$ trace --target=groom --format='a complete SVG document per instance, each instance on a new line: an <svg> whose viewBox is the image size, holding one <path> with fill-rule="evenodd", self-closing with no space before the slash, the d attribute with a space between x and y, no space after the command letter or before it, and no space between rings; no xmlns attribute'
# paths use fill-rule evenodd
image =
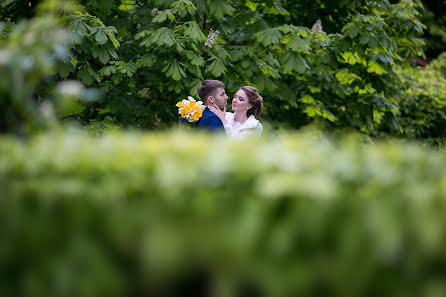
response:
<svg viewBox="0 0 446 297"><path fill-rule="evenodd" d="M218 80L204 80L198 88L198 93L205 106L213 105L217 107L221 110L225 110L228 97L225 92L225 87L224 83ZM202 117L195 123L195 127L199 129L203 129L209 131L223 131L224 129L222 122L217 115L210 111L210 109L206 107L203 112ZM180 122L184 122L183 118Z"/></svg>

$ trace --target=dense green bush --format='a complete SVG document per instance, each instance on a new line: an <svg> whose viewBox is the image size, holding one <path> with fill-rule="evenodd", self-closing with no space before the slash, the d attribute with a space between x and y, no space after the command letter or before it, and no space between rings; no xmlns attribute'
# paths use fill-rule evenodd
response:
<svg viewBox="0 0 446 297"><path fill-rule="evenodd" d="M61 296L386 296L446 296L446 239L444 233L446 225L446 157L443 152L424 149L417 145L377 144L366 148L357 142L345 140L334 143L298 134L278 137L266 137L245 142L232 142L220 136L179 134L167 135L144 135L130 134L91 138L80 134L64 132L60 134L44 135L22 142L12 138L0 138L0 296Z"/></svg>
<svg viewBox="0 0 446 297"><path fill-rule="evenodd" d="M72 5L71 1L45 1L37 8L30 8L31 2L25 1L26 7L31 11L35 17L29 20L16 20L12 18L17 15L12 12L6 19L17 23L2 21L5 17L3 7L0 13L0 56L0 133L28 134L41 128L51 126L57 119L61 119L84 110L86 105L98 99L100 95L98 90L85 88L83 84L78 81L60 81L55 75L56 71L63 72L61 68L71 57L70 48L81 42L85 46L88 41L65 28L66 24L62 22L62 16L72 14L77 7ZM13 1L6 7L18 9L22 1ZM83 68L79 66L79 73L83 73ZM18 10L17 14L21 15L24 10Z"/></svg>
<svg viewBox="0 0 446 297"><path fill-rule="evenodd" d="M401 128L400 135L406 138L417 139L422 140L431 145L443 145L446 134L446 53L444 53L426 67L411 71L400 71L401 85L399 86L402 95L398 99L397 103L399 111L398 117Z"/></svg>

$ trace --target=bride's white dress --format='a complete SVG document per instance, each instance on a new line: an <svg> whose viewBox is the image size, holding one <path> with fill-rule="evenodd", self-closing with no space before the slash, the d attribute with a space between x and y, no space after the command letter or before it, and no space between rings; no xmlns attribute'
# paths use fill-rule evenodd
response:
<svg viewBox="0 0 446 297"><path fill-rule="evenodd" d="M234 113L227 112L225 117L228 124L224 126L225 131L227 135L235 139L241 139L251 135L260 135L263 131L263 127L261 123L252 115L242 124L234 120Z"/></svg>

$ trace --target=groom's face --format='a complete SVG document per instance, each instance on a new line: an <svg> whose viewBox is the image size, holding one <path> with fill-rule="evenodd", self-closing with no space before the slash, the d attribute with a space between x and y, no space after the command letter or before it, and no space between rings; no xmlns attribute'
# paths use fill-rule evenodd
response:
<svg viewBox="0 0 446 297"><path fill-rule="evenodd" d="M222 110L225 108L227 101L228 97L225 92L225 89L223 88L218 88L214 96L211 97L213 97L213 101L215 105Z"/></svg>

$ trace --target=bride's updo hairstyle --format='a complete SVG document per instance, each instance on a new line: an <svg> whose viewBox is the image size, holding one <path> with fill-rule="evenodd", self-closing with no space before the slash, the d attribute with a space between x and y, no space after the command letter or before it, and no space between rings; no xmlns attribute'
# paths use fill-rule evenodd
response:
<svg viewBox="0 0 446 297"><path fill-rule="evenodd" d="M252 107L251 108L247 110L247 117L251 116L249 115L255 115L253 116L257 117L262 113L263 109L263 98L255 88L250 86L243 86L238 89L244 91Z"/></svg>

